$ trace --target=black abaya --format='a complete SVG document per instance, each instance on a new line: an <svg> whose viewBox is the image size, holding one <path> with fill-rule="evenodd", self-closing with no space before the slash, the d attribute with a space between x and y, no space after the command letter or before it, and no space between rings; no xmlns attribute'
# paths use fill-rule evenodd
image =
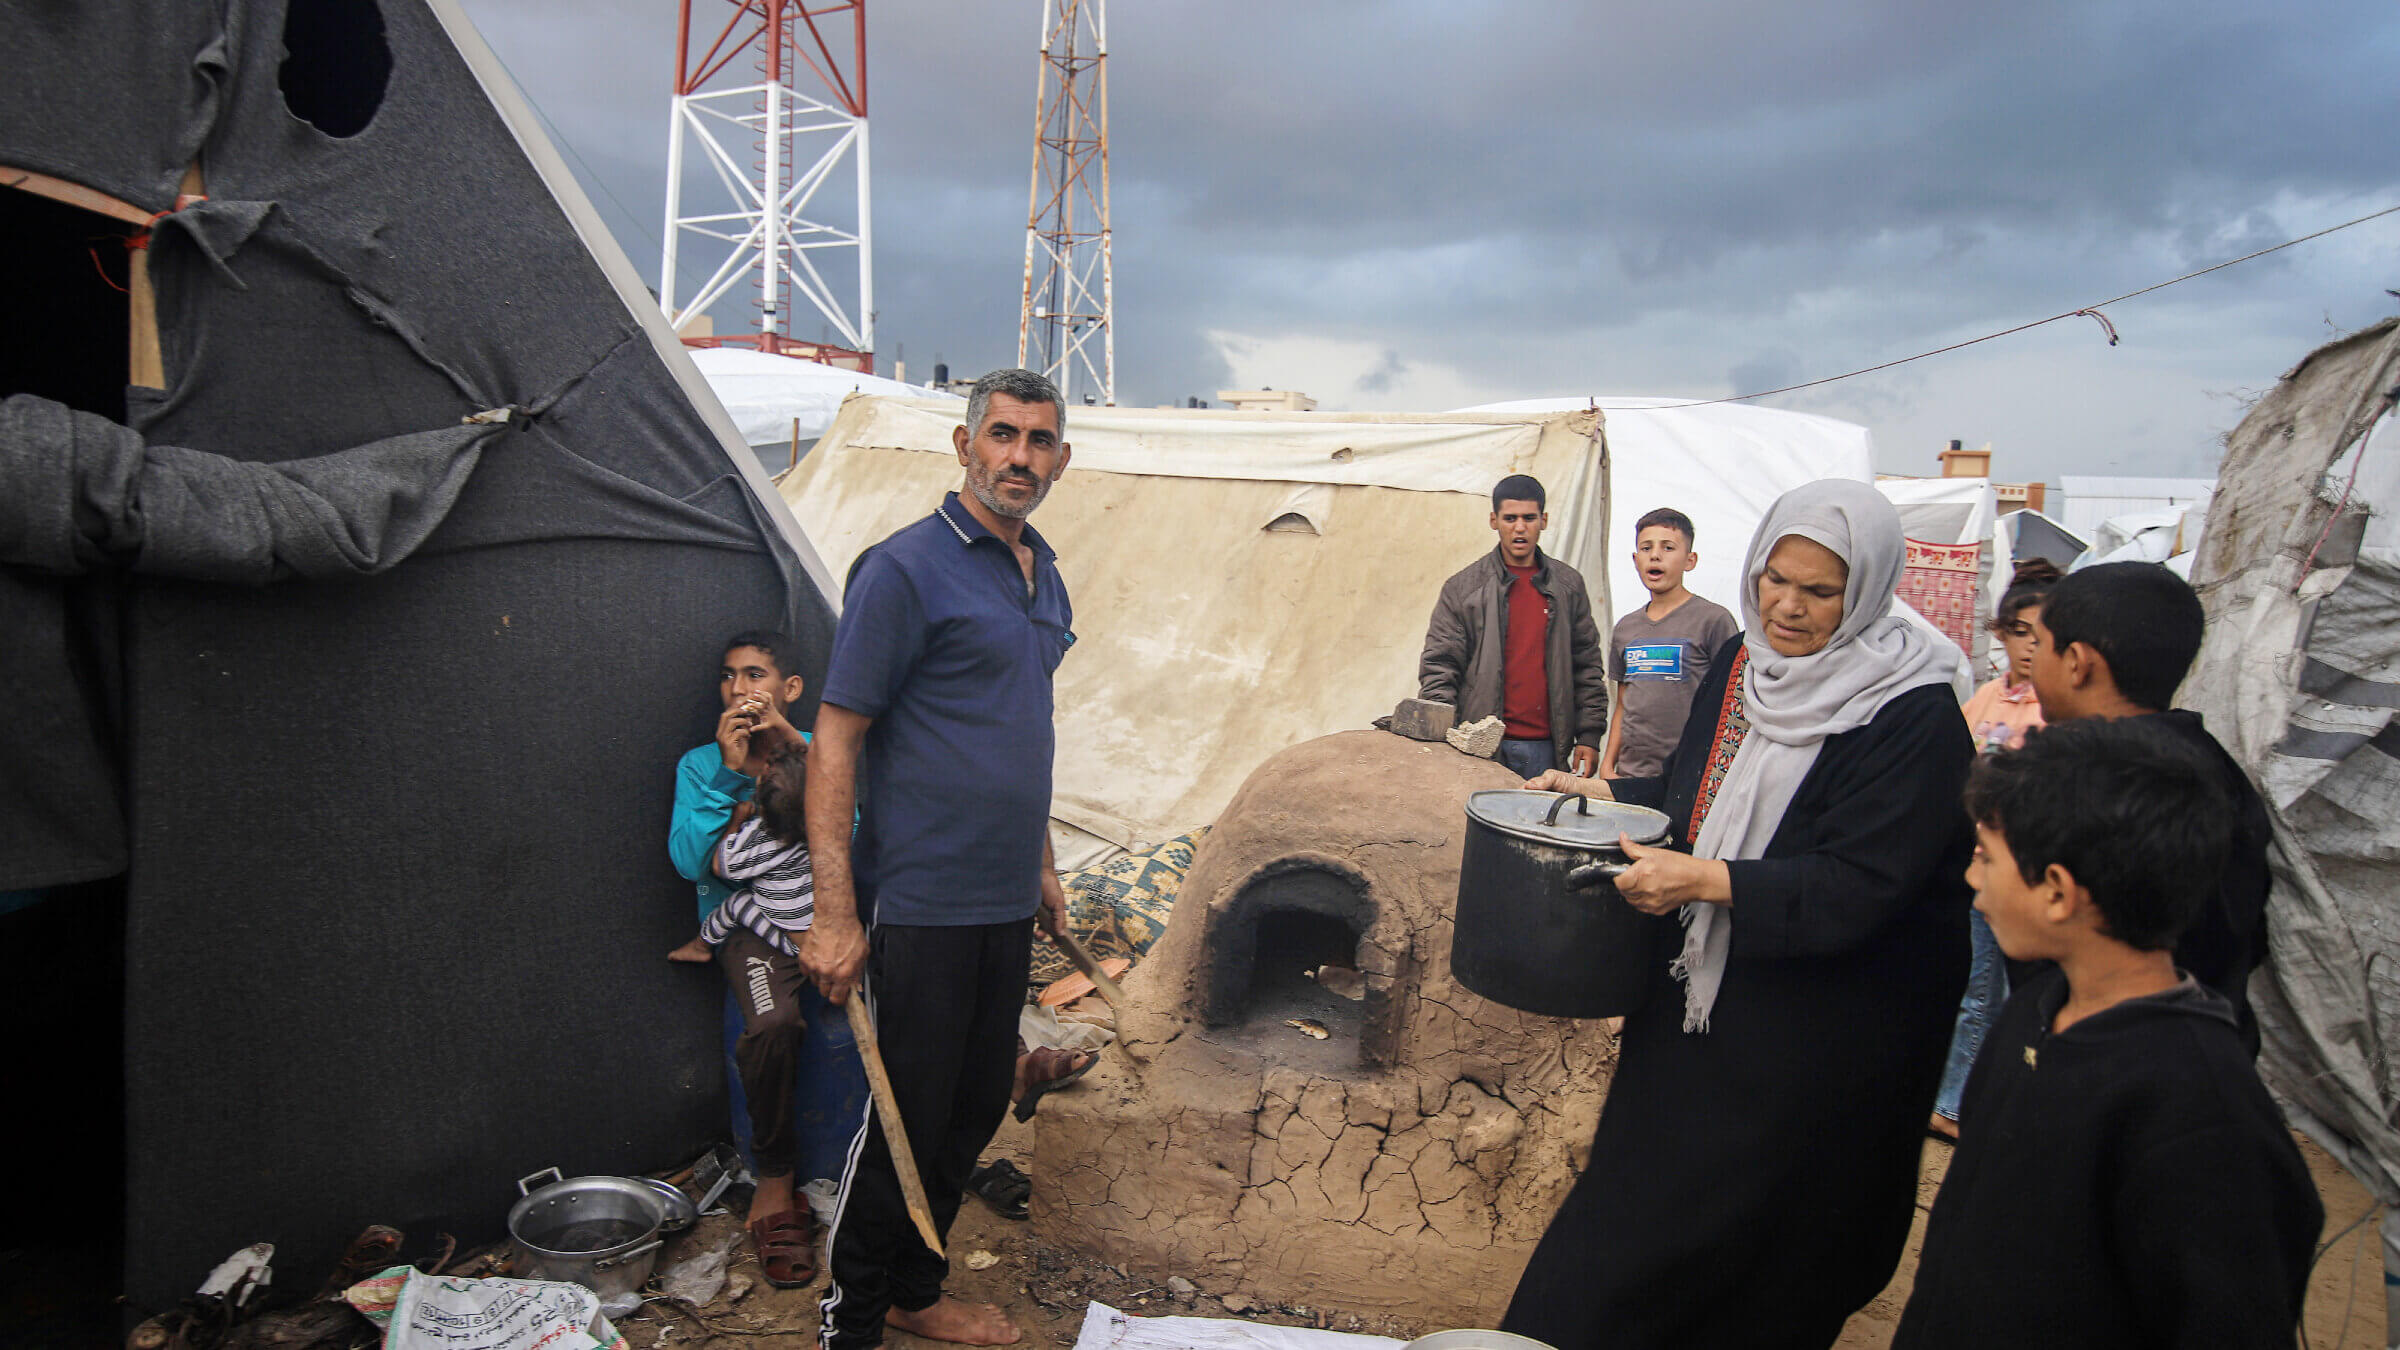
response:
<svg viewBox="0 0 2400 1350"><path fill-rule="evenodd" d="M1955 696L1945 685L1894 696L1865 727L1826 739L1761 858L1728 863L1733 892L1730 960L1705 1034L1683 1032L1684 987L1667 972L1677 929L1667 922L1647 1004L1625 1021L1620 1057L1586 1168L1534 1253L1502 1327L1565 1349L1830 1346L1847 1316L1882 1291L1896 1265L1913 1213L1920 1152L1968 963L1966 866L1974 836L1959 800L1975 752ZM1664 808L1685 849L1740 636L1721 648L1663 778L1615 782L1617 798Z"/></svg>

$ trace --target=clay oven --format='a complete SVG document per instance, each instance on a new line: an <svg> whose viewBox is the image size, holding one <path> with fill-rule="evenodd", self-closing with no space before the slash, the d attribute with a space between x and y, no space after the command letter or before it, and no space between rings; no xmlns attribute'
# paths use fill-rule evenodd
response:
<svg viewBox="0 0 2400 1350"><path fill-rule="evenodd" d="M1037 1121L1033 1222L1045 1239L1104 1261L1193 1279L1209 1292L1437 1325L1493 1325L1534 1243L1582 1164L1615 1054L1609 1026L1526 1015L1471 995L1450 979L1449 952L1467 793L1519 782L1503 768L1441 746L1370 731L1325 737L1274 756L1249 778L1202 845L1164 938L1130 982L1121 1027L1140 1072L1111 1052L1082 1089L1049 1096Z"/></svg>

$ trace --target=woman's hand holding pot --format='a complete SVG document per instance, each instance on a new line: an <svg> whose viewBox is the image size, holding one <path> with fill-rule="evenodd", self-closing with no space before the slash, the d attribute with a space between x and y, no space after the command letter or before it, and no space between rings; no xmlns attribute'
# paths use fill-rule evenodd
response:
<svg viewBox="0 0 2400 1350"><path fill-rule="evenodd" d="M1582 795L1595 800L1614 800L1608 782L1602 779L1577 776L1565 770L1551 769L1527 781L1524 786L1526 790Z"/></svg>
<svg viewBox="0 0 2400 1350"><path fill-rule="evenodd" d="M1669 849L1638 844L1620 834L1619 847L1632 862L1614 883L1626 901L1647 914L1667 914L1690 903L1731 904L1730 873L1722 860L1701 859Z"/></svg>

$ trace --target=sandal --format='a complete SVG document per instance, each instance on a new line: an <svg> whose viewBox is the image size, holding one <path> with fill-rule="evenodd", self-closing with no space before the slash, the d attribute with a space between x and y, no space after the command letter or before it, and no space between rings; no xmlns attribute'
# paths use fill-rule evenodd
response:
<svg viewBox="0 0 2400 1350"><path fill-rule="evenodd" d="M1004 1218L1019 1221L1027 1220L1031 1180L1004 1157L978 1168L969 1175L968 1189L982 1199Z"/></svg>
<svg viewBox="0 0 2400 1350"><path fill-rule="evenodd" d="M803 1220L797 1211L784 1211L752 1222L748 1228L764 1276L769 1284L782 1289L806 1288L818 1277L817 1244L822 1228L813 1218Z"/></svg>
<svg viewBox="0 0 2400 1350"><path fill-rule="evenodd" d="M1019 1122L1030 1121L1041 1096L1078 1078L1090 1070L1098 1061L1098 1053L1090 1051L1073 1051L1045 1047L1029 1052L1024 1063L1026 1086L1015 1106L1014 1115ZM1080 1065L1073 1063L1078 1054L1084 1057Z"/></svg>

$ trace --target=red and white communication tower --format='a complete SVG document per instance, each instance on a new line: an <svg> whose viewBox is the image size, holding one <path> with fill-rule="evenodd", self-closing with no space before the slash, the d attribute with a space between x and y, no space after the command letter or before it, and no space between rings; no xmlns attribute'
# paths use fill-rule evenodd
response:
<svg viewBox="0 0 2400 1350"><path fill-rule="evenodd" d="M1087 393L1098 403L1114 406L1113 273L1110 230L1105 0L1044 0L1043 42L1037 91L1036 130L1017 363L1048 375L1071 404Z"/></svg>
<svg viewBox="0 0 2400 1350"><path fill-rule="evenodd" d="M871 371L874 319L864 0L680 0L667 177L665 240L660 278L661 305L679 330L745 282L755 288L757 316L754 333L685 338L694 345L744 346ZM791 317L803 302L814 307L834 336L830 342L794 338ZM698 191L688 212L684 195L687 148L696 149L718 191ZM679 260L714 269L688 298L679 299ZM845 161L854 169L854 182L843 183Z"/></svg>

